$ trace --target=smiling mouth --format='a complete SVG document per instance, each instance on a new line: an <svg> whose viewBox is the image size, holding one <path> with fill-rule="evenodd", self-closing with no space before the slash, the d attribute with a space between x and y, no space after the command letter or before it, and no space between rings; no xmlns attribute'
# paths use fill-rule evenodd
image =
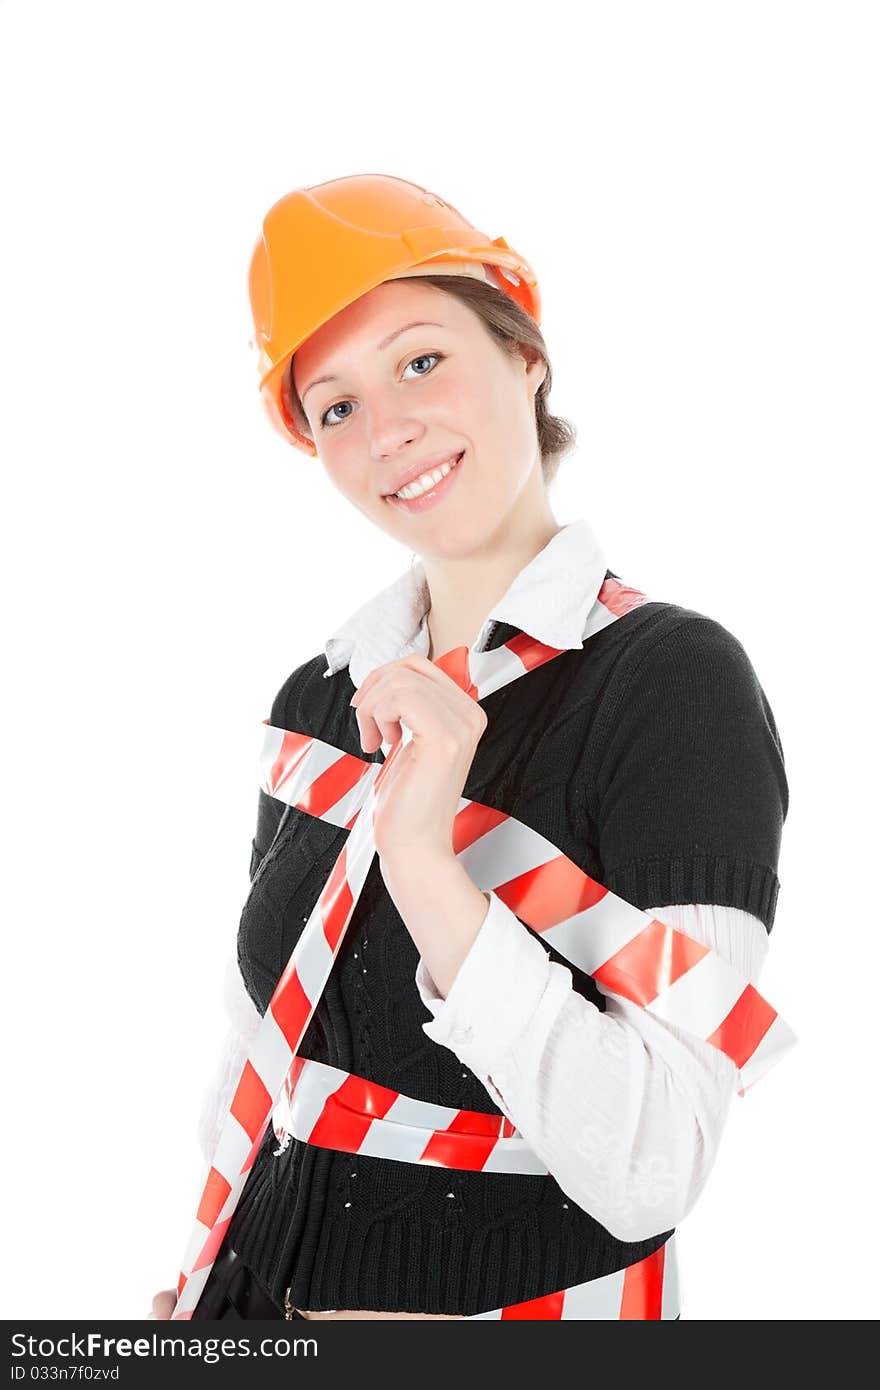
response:
<svg viewBox="0 0 880 1390"><path fill-rule="evenodd" d="M406 501L414 501L430 492L442 482L460 464L464 451L463 449L451 462L433 470L428 471L419 478L413 480L397 492L385 495L387 500Z"/></svg>

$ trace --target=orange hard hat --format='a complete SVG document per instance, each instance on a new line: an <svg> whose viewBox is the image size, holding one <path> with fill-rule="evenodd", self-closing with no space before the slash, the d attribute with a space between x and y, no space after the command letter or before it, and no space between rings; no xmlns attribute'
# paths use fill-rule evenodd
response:
<svg viewBox="0 0 880 1390"><path fill-rule="evenodd" d="M348 305L384 281L413 274L458 273L483 277L505 292L538 323L541 309L537 280L529 264L500 237L490 240L446 201L418 185L390 175L360 173L293 191L276 202L266 215L249 266L249 293L259 357L260 393L272 423L289 442L313 457L317 454L313 441L298 430L288 395L287 368L294 353L310 335Z"/></svg>

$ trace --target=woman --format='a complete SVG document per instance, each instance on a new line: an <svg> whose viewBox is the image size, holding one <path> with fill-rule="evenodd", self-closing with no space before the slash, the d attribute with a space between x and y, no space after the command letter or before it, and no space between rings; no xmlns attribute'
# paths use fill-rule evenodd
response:
<svg viewBox="0 0 880 1390"><path fill-rule="evenodd" d="M267 723L388 769L375 791L374 858L297 1055L309 1064L275 1109L192 1317L238 1318L678 1317L672 1234L705 1186L740 1070L731 1050L572 960L571 937L543 930L554 881L529 898L527 855L542 836L579 884L600 890L591 902L660 919L652 926L754 985L761 968L778 897L777 863L789 792L772 712L741 644L713 619L620 585L586 520L559 523L548 492L573 431L549 413L550 369L532 270L500 237L491 243L442 199L402 180L367 174L288 194L269 212L252 263L250 284L269 416L296 446L319 459L335 487L373 523L419 558L398 580L362 604L282 686ZM242 991L253 1013L229 1076L237 1080L244 1056L352 829L263 789L238 946ZM457 1120L434 1130L460 1155L483 1123L507 1157L492 1166L384 1149L375 1096L442 1107ZM514 829L520 874L502 888L456 847L462 797ZM376 1089L346 1113L368 1119L354 1137L330 1140L293 1116L307 1074ZM516 649L541 655L482 698L477 668ZM456 1142L456 1122L476 1111L477 1129ZM154 1315L171 1316L174 1292L154 1298ZM217 1110L224 1117L232 1087L225 1086Z"/></svg>

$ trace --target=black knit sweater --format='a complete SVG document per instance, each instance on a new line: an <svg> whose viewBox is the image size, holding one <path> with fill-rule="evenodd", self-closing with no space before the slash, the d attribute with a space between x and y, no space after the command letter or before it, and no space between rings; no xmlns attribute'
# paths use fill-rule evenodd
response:
<svg viewBox="0 0 880 1390"><path fill-rule="evenodd" d="M672 603L648 602L592 636L583 649L564 653L483 699L488 720L462 795L501 810L532 827L606 888L639 908L677 903L710 903L742 908L772 927L779 887L776 869L789 797L783 755L771 709L741 643L716 621ZM295 1307L471 1314L530 1299L618 1270L656 1250L671 1232L633 1243L621 1242L563 1192L551 1176L467 1172L330 1151L292 1139L282 1156L270 1123L225 1238L280 1306L288 1284ZM298 1051L301 1055L331 1064L426 1101L499 1114L487 1091L450 1050L433 1043L420 1026L431 1019L414 982L419 954L384 886L375 857L323 996ZM249 892L238 931L239 964L250 993L262 1014L348 833L260 792ZM362 758L383 759L361 749L348 668L328 678L323 653L294 670L272 703L271 724L312 735ZM542 941L552 958L571 970L575 989L604 1010L604 999L591 980ZM496 648L519 630L499 622L487 645Z"/></svg>

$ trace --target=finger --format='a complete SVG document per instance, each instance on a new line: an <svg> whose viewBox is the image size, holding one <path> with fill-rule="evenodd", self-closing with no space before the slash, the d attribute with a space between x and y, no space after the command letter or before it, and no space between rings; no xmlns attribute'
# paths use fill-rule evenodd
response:
<svg viewBox="0 0 880 1390"><path fill-rule="evenodd" d="M365 751L376 751L382 742L393 744L404 737L398 711L388 715L387 692L393 688L399 691L396 701L402 711L407 696L401 689L400 662L387 664L370 673L350 703L354 705L361 743ZM384 702L381 708L385 713L378 715L380 695L384 695ZM405 685L412 684L410 678Z"/></svg>
<svg viewBox="0 0 880 1390"><path fill-rule="evenodd" d="M361 744L365 752L375 752L383 743L394 744L403 736L400 720L388 719L380 719L368 712L358 711L358 719Z"/></svg>
<svg viewBox="0 0 880 1390"><path fill-rule="evenodd" d="M373 716L392 691L396 700L404 701L409 691L424 696L427 691L433 700L448 709L451 717L462 718L462 713L474 704L457 685L439 671L432 677L427 673L436 670L423 658L410 658L390 664L371 673L355 697L357 714L367 713ZM413 661L419 661L420 666L409 665Z"/></svg>
<svg viewBox="0 0 880 1390"><path fill-rule="evenodd" d="M425 658L415 655L371 672L353 700L362 744L365 751L375 751L381 742L392 744L402 737L401 721L406 723L414 735L427 736L433 732L435 736L444 732L457 741L465 724L473 737L479 737L486 725L487 719L482 709L445 674L436 670ZM422 721L416 726L412 717L415 711Z"/></svg>
<svg viewBox="0 0 880 1390"><path fill-rule="evenodd" d="M177 1300L174 1290L163 1290L154 1296L152 1302L152 1318L159 1320L169 1320Z"/></svg>
<svg viewBox="0 0 880 1390"><path fill-rule="evenodd" d="M403 737L402 729L398 718L377 718L376 697L368 695L366 706L358 706L355 711L361 745L366 752L375 752L383 742L394 743Z"/></svg>
<svg viewBox="0 0 880 1390"><path fill-rule="evenodd" d="M409 670L433 682L439 689L449 696L461 696L465 694L454 680L421 653L411 653L405 657L393 662L383 664L369 673L356 691L350 703L354 707L362 706L366 696L375 689L378 682L402 670Z"/></svg>
<svg viewBox="0 0 880 1390"><path fill-rule="evenodd" d="M461 741L462 725L461 711L451 711L422 685L388 683L377 691L371 702L369 716L378 730L390 733L405 724L417 745L426 744L437 750L447 749L453 755Z"/></svg>
<svg viewBox="0 0 880 1390"><path fill-rule="evenodd" d="M376 682L400 664L398 661L389 663L384 663L370 671L355 691L350 703L353 707L357 707L362 701L364 697L374 686Z"/></svg>
<svg viewBox="0 0 880 1390"><path fill-rule="evenodd" d="M419 653L413 653L402 659L400 664L405 665L432 681L441 689L454 698L463 696L473 703L473 697L466 691L447 673L426 657Z"/></svg>

